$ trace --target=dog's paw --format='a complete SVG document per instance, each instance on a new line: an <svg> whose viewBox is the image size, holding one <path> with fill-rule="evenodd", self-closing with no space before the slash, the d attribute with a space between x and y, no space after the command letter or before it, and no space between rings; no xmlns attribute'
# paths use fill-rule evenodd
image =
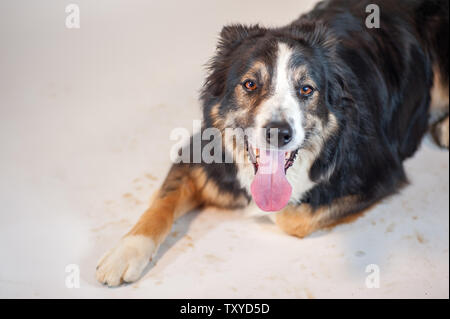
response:
<svg viewBox="0 0 450 319"><path fill-rule="evenodd" d="M140 235L138 236L128 236L123 238L116 247L107 252L100 260L97 266L96 275L97 280L101 283L110 286L117 286L124 282L133 282L139 279L143 271L150 261L157 248L153 240L145 236Z"/></svg>
<svg viewBox="0 0 450 319"><path fill-rule="evenodd" d="M449 149L449 118L448 116L442 120L435 125L432 130L432 133L436 141L441 147Z"/></svg>

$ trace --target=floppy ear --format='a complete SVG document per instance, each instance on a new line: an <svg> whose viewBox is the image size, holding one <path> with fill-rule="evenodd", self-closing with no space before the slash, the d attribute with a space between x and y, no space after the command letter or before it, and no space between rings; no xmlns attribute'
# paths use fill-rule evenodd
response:
<svg viewBox="0 0 450 319"><path fill-rule="evenodd" d="M222 95L225 88L225 84L229 68L231 64L231 54L247 39L253 37L262 35L265 33L265 29L259 27L258 25L248 26L238 24L236 25L225 26L222 30L220 34L215 56L210 61L208 65L209 74L204 85L202 93L202 99L205 99L209 97L217 97Z"/></svg>

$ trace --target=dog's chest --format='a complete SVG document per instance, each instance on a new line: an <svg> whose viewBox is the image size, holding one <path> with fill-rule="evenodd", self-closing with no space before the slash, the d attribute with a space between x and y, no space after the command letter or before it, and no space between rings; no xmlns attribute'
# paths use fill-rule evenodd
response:
<svg viewBox="0 0 450 319"><path fill-rule="evenodd" d="M298 159L294 164L287 172L286 176L289 182L292 187L292 193L290 201L291 204L299 203L304 194L311 189L317 184L309 179L309 170L311 166L311 162L306 159ZM253 165L250 163L241 163L237 165L237 178L242 188L245 189L248 194L251 194L250 188L252 183L255 176Z"/></svg>

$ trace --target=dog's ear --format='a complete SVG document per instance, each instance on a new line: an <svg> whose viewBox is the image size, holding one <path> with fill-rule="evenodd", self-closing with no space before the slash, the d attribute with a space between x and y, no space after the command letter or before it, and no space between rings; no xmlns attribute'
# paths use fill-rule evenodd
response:
<svg viewBox="0 0 450 319"><path fill-rule="evenodd" d="M267 31L258 25L246 26L238 24L234 25L225 26L220 33L219 39L215 56L210 61L208 65L209 75L206 80L204 87L203 86L202 98L205 99L212 97L218 97L222 95L225 89L225 84L229 68L232 62L232 53L247 39L263 35Z"/></svg>
<svg viewBox="0 0 450 319"><path fill-rule="evenodd" d="M256 34L261 32L262 29L257 25L250 26L246 26L239 24L224 26L220 33L218 47L217 46L218 51L223 51L232 50L238 46L246 39Z"/></svg>

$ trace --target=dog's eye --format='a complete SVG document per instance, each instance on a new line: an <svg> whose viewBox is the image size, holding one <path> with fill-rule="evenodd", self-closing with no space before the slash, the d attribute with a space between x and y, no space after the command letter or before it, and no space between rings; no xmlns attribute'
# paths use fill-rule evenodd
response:
<svg viewBox="0 0 450 319"><path fill-rule="evenodd" d="M248 91L255 91L257 88L257 86L255 82L251 80L247 80L243 83L243 87Z"/></svg>
<svg viewBox="0 0 450 319"><path fill-rule="evenodd" d="M314 91L314 90L311 86L307 85L306 86L302 86L299 91L300 96L304 97L308 97L312 95Z"/></svg>

